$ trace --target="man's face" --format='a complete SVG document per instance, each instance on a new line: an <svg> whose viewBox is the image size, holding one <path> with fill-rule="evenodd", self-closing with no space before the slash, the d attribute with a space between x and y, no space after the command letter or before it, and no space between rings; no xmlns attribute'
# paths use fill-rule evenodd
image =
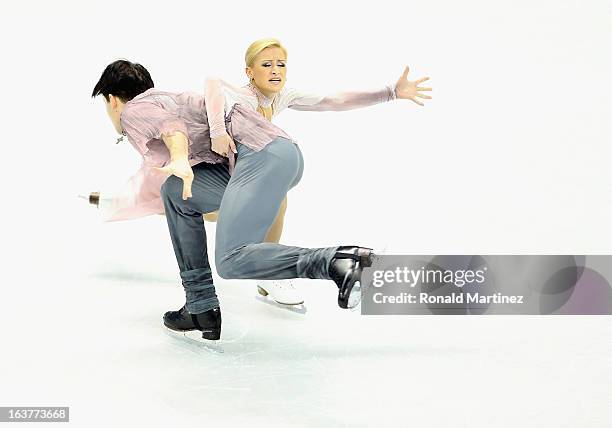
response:
<svg viewBox="0 0 612 428"><path fill-rule="evenodd" d="M264 95L271 97L275 94L281 91L285 84L286 78L286 56L284 52L281 48L272 46L263 50L255 57L251 67L247 67L246 71L249 78L253 77L253 82Z"/></svg>
<svg viewBox="0 0 612 428"><path fill-rule="evenodd" d="M123 108L123 102L118 98L110 94L109 95L109 100L108 102L104 96L101 97L105 104L106 111L116 131L120 134L124 133L123 132L120 122L120 118L121 112Z"/></svg>

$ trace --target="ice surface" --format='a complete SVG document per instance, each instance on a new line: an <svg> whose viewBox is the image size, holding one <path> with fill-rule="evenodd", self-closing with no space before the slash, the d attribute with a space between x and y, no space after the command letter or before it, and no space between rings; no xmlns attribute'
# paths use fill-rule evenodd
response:
<svg viewBox="0 0 612 428"><path fill-rule="evenodd" d="M308 312L301 314L258 301L255 282L216 280L223 311L222 341L209 346L167 331L161 322L164 311L180 308L184 299L162 216L129 223L101 224L91 216L86 235L79 224L68 237L76 267L69 273L60 242L55 244L58 251L47 251L48 277L32 280L24 270L22 284L12 284L13 302L3 301L2 393L0 399L3 405L47 405L70 406L73 426L110 426L120 420L142 426L186 423L227 426L499 426L604 426L610 422L612 327L609 317L447 316L366 316L337 308L335 287L329 281L296 281L305 296ZM129 257L139 247L140 257Z"/></svg>

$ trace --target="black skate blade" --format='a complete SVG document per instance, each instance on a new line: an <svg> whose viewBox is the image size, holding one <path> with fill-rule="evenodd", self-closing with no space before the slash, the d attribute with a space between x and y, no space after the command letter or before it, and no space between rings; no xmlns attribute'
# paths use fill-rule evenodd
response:
<svg viewBox="0 0 612 428"><path fill-rule="evenodd" d="M306 314L307 310L306 306L302 303L303 304L293 305L281 304L270 298L259 295L255 295L255 299L259 301L281 309L287 310L294 313L298 313L303 315Z"/></svg>

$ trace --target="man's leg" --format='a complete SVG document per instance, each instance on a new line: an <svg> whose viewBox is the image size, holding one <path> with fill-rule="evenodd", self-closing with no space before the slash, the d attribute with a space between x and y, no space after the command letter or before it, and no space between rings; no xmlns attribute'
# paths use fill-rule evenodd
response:
<svg viewBox="0 0 612 428"><path fill-rule="evenodd" d="M175 176L170 176L163 185L161 191L171 238L186 295L186 308L189 313L194 314L202 313L219 306L212 278L207 251L206 234L202 214L215 211L219 208L225 188L230 178L227 167L222 165L213 165L202 163L193 167L194 179L192 186L192 197L186 200L182 199L183 180Z"/></svg>

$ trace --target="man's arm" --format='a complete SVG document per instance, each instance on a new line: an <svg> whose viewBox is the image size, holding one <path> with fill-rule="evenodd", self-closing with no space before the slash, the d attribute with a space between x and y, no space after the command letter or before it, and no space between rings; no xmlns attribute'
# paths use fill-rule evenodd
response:
<svg viewBox="0 0 612 428"><path fill-rule="evenodd" d="M170 163L162 168L154 168L157 170L168 174L177 176L183 180L183 201L192 196L191 189L194 175L188 160L188 141L186 136L181 132L175 132L169 135L162 135L162 138L170 154Z"/></svg>
<svg viewBox="0 0 612 428"><path fill-rule="evenodd" d="M188 162L188 144L187 137L181 132L175 132L170 135L162 135L163 140L170 153L171 162Z"/></svg>
<svg viewBox="0 0 612 428"><path fill-rule="evenodd" d="M154 214L164 215L164 208L160 193L160 189L167 176L157 172L151 167L143 164L139 170L115 193L105 193L93 192L89 197L89 201L100 209L104 221L110 222L124 220L134 219Z"/></svg>

